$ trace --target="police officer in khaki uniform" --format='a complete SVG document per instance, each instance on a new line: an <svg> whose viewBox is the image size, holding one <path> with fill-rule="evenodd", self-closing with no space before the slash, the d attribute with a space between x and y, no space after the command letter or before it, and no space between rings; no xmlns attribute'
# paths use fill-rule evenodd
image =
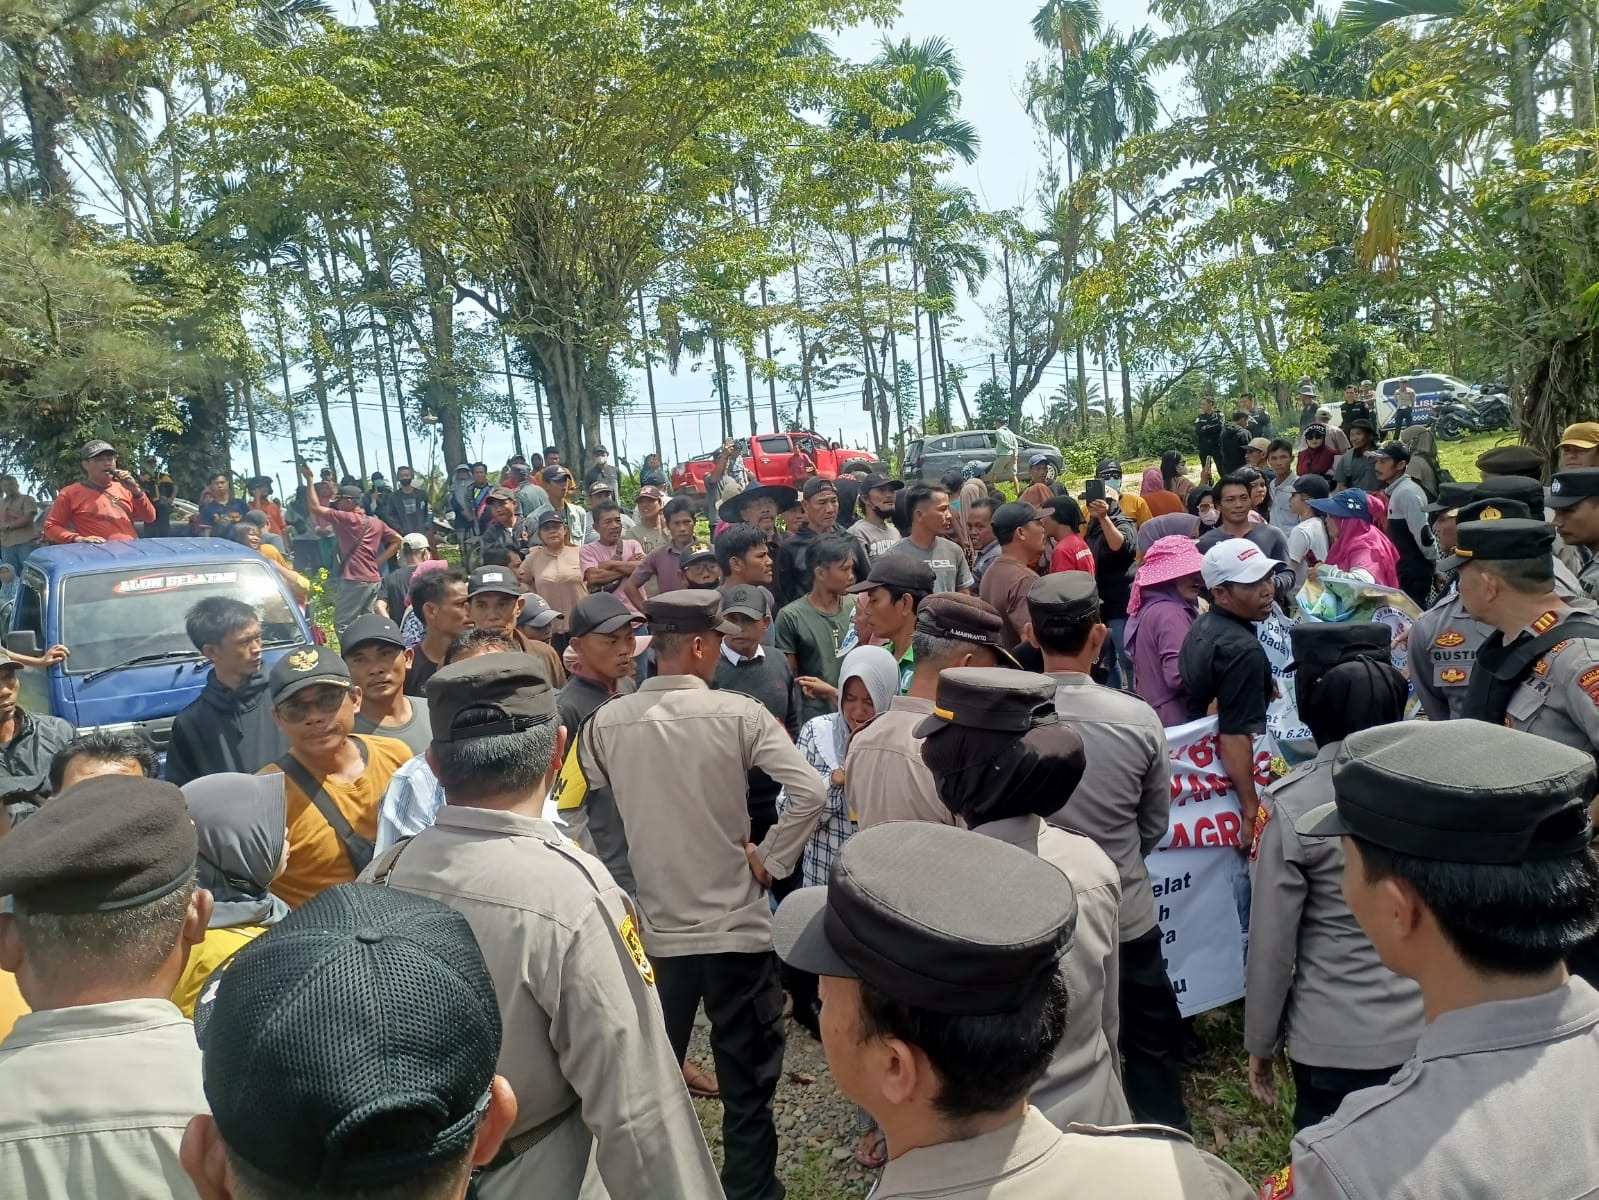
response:
<svg viewBox="0 0 1599 1200"><path fill-rule="evenodd" d="M1591 599L1599 600L1599 467L1560 472L1552 478L1546 503L1553 512L1553 520L1562 541L1576 552L1582 564L1577 576L1583 592Z"/></svg>
<svg viewBox="0 0 1599 1200"><path fill-rule="evenodd" d="M211 895L195 886L197 836L181 791L171 783L124 776L106 776L85 781L56 797L0 841L0 894L11 897L12 911L0 916L0 968L12 973L32 1012L20 1017L0 1047L0 1195L35 1200L76 1200L89 1197L194 1196L179 1160L179 1143L189 1119L206 1108L194 1029L170 1000L191 948L203 939L212 908Z"/></svg>
<svg viewBox="0 0 1599 1200"><path fill-rule="evenodd" d="M1501 518L1534 519L1542 516L1543 491L1535 481L1513 476L1473 485L1445 484L1445 488L1468 488L1471 495L1454 506L1440 509L1434 520L1434 531L1441 549L1441 567L1450 583L1441 598L1414 623L1408 639L1412 676L1420 703L1431 721L1462 716L1479 649L1492 632L1492 626L1473 619L1466 612L1459 595L1457 567L1463 560L1453 554L1460 524L1479 519L1478 514L1492 509ZM1589 605L1576 578L1557 556L1553 563L1555 593L1579 609Z"/></svg>
<svg viewBox="0 0 1599 1200"><path fill-rule="evenodd" d="M1117 1052L1120 877L1110 858L1089 838L1057 828L1044 820L1078 792L1085 772L1084 744L1077 732L1060 722L1054 708L1055 684L1045 676L1007 668L954 668L940 673L935 710L920 727L922 755L946 805L968 828L1026 850L1059 868L1072 884L1077 911L1074 942L1061 961L1075 1019L1056 1048L1049 1070L1032 1091L1030 1100L1059 1129L1076 1122L1119 1125L1132 1118L1121 1084ZM1009 883L996 877L994 890L1005 891Z"/></svg>
<svg viewBox="0 0 1599 1200"><path fill-rule="evenodd" d="M1337 841L1301 837L1293 824L1307 812L1332 799L1331 765L1346 737L1358 730L1402 720L1409 690L1404 675L1390 664L1390 628L1380 623L1333 624L1307 621L1291 629L1298 711L1316 739L1318 755L1266 789L1251 866L1252 894L1245 1005L1245 1042L1252 1090L1261 1102L1276 1107L1275 1057L1284 1040L1296 1088L1294 1127L1301 1130L1330 1116L1350 1092L1385 1083L1409 1056L1423 1024L1420 988L1384 967L1341 893L1344 856Z"/></svg>
<svg viewBox="0 0 1599 1200"><path fill-rule="evenodd" d="M1588 809L1596 784L1593 757L1501 726L1458 720L1444 723L1403 722L1352 734L1332 764L1334 800L1298 819L1304 837L1341 837L1349 860L1345 896L1385 965L1420 984L1428 1019L1413 1056L1387 1085L1351 1095L1332 1118L1298 1134L1289 1167L1263 1194L1315 1200L1347 1197L1428 1200L1444 1197L1590 1197L1599 1178L1599 1097L1588 1083L1599 1076L1599 991L1569 974L1563 959L1599 929L1599 872Z"/></svg>
<svg viewBox="0 0 1599 1200"><path fill-rule="evenodd" d="M821 976L823 1044L839 1090L870 1113L885 1135L889 1160L872 1194L874 1200L1060 1200L1121 1200L1132 1195L1178 1200L1242 1200L1255 1194L1235 1172L1175 1130L1154 1125L1058 1129L1027 1099L1074 1020L1099 1018L1076 1007L1058 964L1070 949L1078 916L1072 885L1055 866L1023 848L968 830L921 822L883 824L860 832L841 847L827 887L801 889L784 900L774 922L774 940L784 961Z"/></svg>
<svg viewBox="0 0 1599 1200"><path fill-rule="evenodd" d="M1464 611L1494 628L1479 650L1464 709L1464 715L1528 731L1594 753L1599 750L1599 624L1591 600L1565 601L1556 593L1552 548L1556 530L1549 523L1503 516L1503 507L1486 503L1471 520L1458 525L1454 564Z"/></svg>
<svg viewBox="0 0 1599 1200"><path fill-rule="evenodd" d="M751 696L708 688L721 656L721 638L738 628L720 617L720 593L685 588L645 600L659 672L632 695L613 698L589 717L562 769L557 795L560 810L582 845L594 847L613 874L636 898L640 932L653 966L669 1039L679 1062L686 1053L696 1008L704 1000L723 1106L725 1164L720 1178L730 1200L779 1200L784 1190L774 1175L778 1142L771 1109L783 1055L783 995L771 942L771 912L765 887L791 873L826 804L821 781L765 707ZM787 791L787 807L759 846L750 843L748 771L757 766Z"/></svg>
<svg viewBox="0 0 1599 1200"><path fill-rule="evenodd" d="M1414 621L1408 637L1410 672L1420 705L1430 720L1439 721L1460 716L1476 651L1491 630L1468 617L1462 608L1453 572L1445 572L1446 585L1438 599ZM1447 561L1453 555L1459 512L1474 502L1478 484L1448 482L1441 484L1438 499L1427 507L1441 560Z"/></svg>
<svg viewBox="0 0 1599 1200"><path fill-rule="evenodd" d="M506 1031L498 1069L511 1083L520 1108L500 1156L479 1183L485 1198L537 1194L561 1200L578 1197L593 1150L600 1178L612 1196L627 1196L647 1177L652 1195L690 1200L716 1195L720 1187L663 1024L652 966L643 949L632 904L601 864L540 817L562 750L554 698L539 660L523 653L501 653L465 660L441 669L427 684L432 736L428 759L447 798L433 825L377 860L363 877L445 902L467 916L490 967Z"/></svg>
<svg viewBox="0 0 1599 1200"><path fill-rule="evenodd" d="M1067 803L1048 816L1052 824L1090 837L1113 861L1121 878L1119 945L1119 1052L1125 1059L1124 1085L1134 1117L1186 1130L1189 1120L1182 1094L1181 1062L1184 1033L1180 1011L1164 963L1161 935L1145 858L1167 834L1171 806L1170 767L1164 729L1151 706L1137 696L1093 683L1090 672L1108 635L1094 576L1071 570L1043 577L1029 591L1030 640L1041 648L1046 672L1055 685L1055 711L1082 739L1088 761L1084 780Z"/></svg>

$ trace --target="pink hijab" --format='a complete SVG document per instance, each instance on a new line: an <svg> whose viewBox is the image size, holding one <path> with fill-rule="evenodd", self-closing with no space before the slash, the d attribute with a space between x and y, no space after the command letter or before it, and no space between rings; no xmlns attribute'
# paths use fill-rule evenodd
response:
<svg viewBox="0 0 1599 1200"><path fill-rule="evenodd" d="M1399 587L1396 570L1399 553L1387 536L1368 522L1355 517L1332 517L1334 534L1327 558L1327 565L1343 571L1366 570L1378 585L1391 588Z"/></svg>
<svg viewBox="0 0 1599 1200"><path fill-rule="evenodd" d="M1140 494L1146 496L1156 491L1165 490L1164 476L1158 466L1151 466L1144 471L1141 478Z"/></svg>

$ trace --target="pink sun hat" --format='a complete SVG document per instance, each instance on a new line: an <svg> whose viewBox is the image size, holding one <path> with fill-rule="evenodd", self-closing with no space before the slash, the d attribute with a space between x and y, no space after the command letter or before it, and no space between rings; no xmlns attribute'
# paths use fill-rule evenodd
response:
<svg viewBox="0 0 1599 1200"><path fill-rule="evenodd" d="M1142 589L1176 581L1189 576L1202 574L1203 558L1194 540L1181 535L1170 535L1156 540L1149 548L1135 575L1128 606L1129 617L1138 611L1142 603Z"/></svg>

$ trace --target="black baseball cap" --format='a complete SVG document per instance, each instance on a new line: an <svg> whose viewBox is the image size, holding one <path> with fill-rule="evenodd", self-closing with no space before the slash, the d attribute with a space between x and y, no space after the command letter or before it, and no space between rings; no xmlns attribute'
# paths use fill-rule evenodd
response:
<svg viewBox="0 0 1599 1200"><path fill-rule="evenodd" d="M991 518L991 526L995 533L1011 533L1033 521L1041 520L1045 514L1039 509L1025 502L1013 501L1002 505L995 509Z"/></svg>
<svg viewBox="0 0 1599 1200"><path fill-rule="evenodd" d="M86 461L107 453L115 453L115 448L108 442L101 440L94 440L87 443L82 449L80 458Z"/></svg>
<svg viewBox="0 0 1599 1200"><path fill-rule="evenodd" d="M685 570L691 565L703 562L717 563L715 550L711 546L701 543L695 543L681 553L679 561L679 570Z"/></svg>
<svg viewBox="0 0 1599 1200"><path fill-rule="evenodd" d="M1461 719L1439 722L1399 722L1350 734L1331 767L1335 800L1311 810L1295 822L1296 831L1311 838L1351 835L1396 852L1435 861L1508 865L1581 853L1593 840L1588 805L1596 790L1595 765L1591 755L1540 736L1477 720Z"/></svg>
<svg viewBox="0 0 1599 1200"><path fill-rule="evenodd" d="M395 888L353 882L323 891L238 952L207 985L196 1008L196 1034L202 1048L204 1088L213 1119L228 1151L268 1178L305 1192L347 1193L391 1187L432 1168L466 1160L487 1107L501 1043L501 1025L494 983L466 917L439 901Z"/></svg>
<svg viewBox="0 0 1599 1200"><path fill-rule="evenodd" d="M269 696L274 707L301 691L316 685L334 685L349 689L353 684L346 665L341 657L329 648L321 646L307 646L287 653L275 664L269 676Z"/></svg>
<svg viewBox="0 0 1599 1200"><path fill-rule="evenodd" d="M1122 475L1122 464L1114 458L1107 458L1100 461L1096 468L1096 477L1103 478L1108 475L1117 476Z"/></svg>
<svg viewBox="0 0 1599 1200"><path fill-rule="evenodd" d="M759 585L739 584L723 590L722 609L723 614L736 614L757 620L770 615L772 611L772 598L767 589Z"/></svg>
<svg viewBox="0 0 1599 1200"><path fill-rule="evenodd" d="M831 479L818 476L813 476L804 483L801 494L806 501L820 494L826 492L832 492L836 494L837 490L835 482Z"/></svg>
<svg viewBox="0 0 1599 1200"><path fill-rule="evenodd" d="M547 669L540 659L520 651L481 655L448 664L430 677L425 686L432 740L439 743L471 740L479 737L522 732L553 721L556 716L556 697L547 680ZM462 713L472 711L474 720L464 725L459 719Z"/></svg>
<svg viewBox="0 0 1599 1200"><path fill-rule="evenodd" d="M1071 884L1062 872L1038 856L1004 842L940 824L919 821L882 824L864 829L846 841L834 860L826 887L801 888L784 899L773 919L772 935L776 952L785 963L812 974L861 979L886 996L940 1014L977 1016L1018 1011L1048 986L1073 938L1078 908Z"/></svg>
<svg viewBox="0 0 1599 1200"><path fill-rule="evenodd" d="M400 628L391 619L375 614L368 614L358 618L347 627L341 639L341 656L348 656L365 643L376 642L404 650L405 644Z"/></svg>
<svg viewBox="0 0 1599 1200"><path fill-rule="evenodd" d="M498 593L513 597L520 597L523 591L521 583L508 566L485 566L474 570L468 578L467 595L468 599L486 593Z"/></svg>
<svg viewBox="0 0 1599 1200"><path fill-rule="evenodd" d="M903 480L892 478L878 472L869 475L861 481L860 490L862 494L878 489L887 488L897 491L901 490L906 486Z"/></svg>
<svg viewBox="0 0 1599 1200"><path fill-rule="evenodd" d="M1388 458L1401 463L1408 463L1411 457L1411 451L1404 443L1397 441L1391 441L1381 446L1377 451L1378 456Z"/></svg>
<svg viewBox="0 0 1599 1200"><path fill-rule="evenodd" d="M523 607L517 618L517 625L526 625L536 628L544 628L560 618L563 614L554 609L544 598L536 593L522 593Z"/></svg>
<svg viewBox="0 0 1599 1200"><path fill-rule="evenodd" d="M627 626L639 623L641 618L611 592L597 592L585 596L574 606L569 621L569 633L573 638L592 633L611 634Z"/></svg>
<svg viewBox="0 0 1599 1200"><path fill-rule="evenodd" d="M1548 507L1559 509L1573 507L1585 500L1599 496L1599 469L1591 468L1556 473L1551 479L1547 501Z"/></svg>
<svg viewBox="0 0 1599 1200"><path fill-rule="evenodd" d="M544 468L540 476L544 482L554 482L571 479L571 473L563 466L558 464Z"/></svg>
<svg viewBox="0 0 1599 1200"><path fill-rule="evenodd" d="M1323 475L1309 473L1298 476L1292 488L1292 493L1302 495L1312 499L1326 499L1330 497L1331 493L1330 485Z"/></svg>
<svg viewBox="0 0 1599 1200"><path fill-rule="evenodd" d="M927 562L910 554L890 552L879 557L871 565L867 578L856 582L845 590L850 594L861 594L879 587L890 586L906 591L930 595L936 587L936 576Z"/></svg>

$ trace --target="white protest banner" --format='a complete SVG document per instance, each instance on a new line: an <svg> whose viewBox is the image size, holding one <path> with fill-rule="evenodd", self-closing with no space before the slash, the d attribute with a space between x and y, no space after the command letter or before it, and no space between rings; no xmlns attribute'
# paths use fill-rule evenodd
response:
<svg viewBox="0 0 1599 1200"><path fill-rule="evenodd" d="M1185 1018L1243 996L1246 912L1239 912L1247 893L1246 850L1254 831L1244 829L1236 791L1220 762L1215 718L1209 717L1165 730L1172 775L1172 808L1168 834L1146 860L1156 901L1166 968ZM1255 776L1258 787L1269 782L1271 753L1266 737L1256 738Z"/></svg>
<svg viewBox="0 0 1599 1200"><path fill-rule="evenodd" d="M1163 940L1163 954L1180 1012L1186 1018L1243 997L1245 989L1245 941L1241 932L1238 904L1244 895L1240 878L1247 881L1247 864L1243 855L1231 851L1202 848L1157 851L1149 856L1148 863Z"/></svg>
<svg viewBox="0 0 1599 1200"><path fill-rule="evenodd" d="M1312 759L1317 751L1310 731L1299 718L1294 687L1293 656L1290 633L1292 625L1274 608L1271 617L1257 625L1258 638L1268 658L1278 695L1268 704L1267 717L1268 737L1276 754L1292 766Z"/></svg>

